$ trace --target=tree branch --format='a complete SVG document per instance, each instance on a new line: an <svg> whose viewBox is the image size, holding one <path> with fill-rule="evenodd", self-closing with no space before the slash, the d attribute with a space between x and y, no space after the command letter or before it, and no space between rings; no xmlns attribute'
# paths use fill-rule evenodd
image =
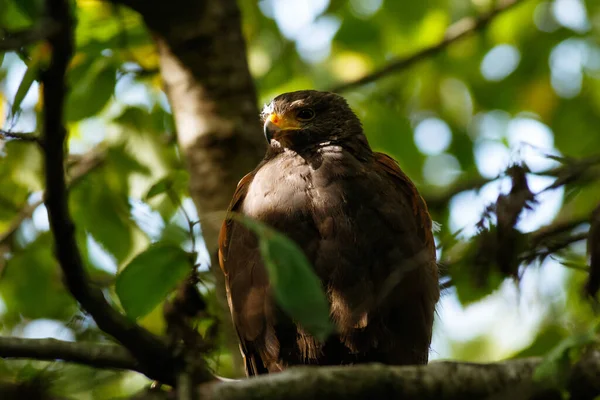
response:
<svg viewBox="0 0 600 400"><path fill-rule="evenodd" d="M557 181L550 187L553 188L566 184L577 178L581 178L587 170L595 166L600 165L600 155L588 157L579 160L571 160L557 167L542 171L533 173L535 175L556 177ZM479 189L488 183L498 180L502 175L491 178L485 178L481 176L477 176L470 179L457 182L441 195L430 195L425 197L426 202L430 210L437 211L443 210L447 207L447 203L456 195L465 191Z"/></svg>
<svg viewBox="0 0 600 400"><path fill-rule="evenodd" d="M323 399L331 400L378 399L433 399L508 399L517 400L532 399L555 398L560 392L556 382L547 382L549 387L535 381L534 372L543 360L539 358L526 358L488 364L457 362L433 362L426 366L386 366L378 364L343 367L299 367L277 374L265 375L236 382L225 382L202 385L200 398L207 399L233 400L244 399L268 400ZM566 388L572 399L591 399L600 394L600 351L590 351L571 369Z"/></svg>
<svg viewBox="0 0 600 400"><path fill-rule="evenodd" d="M167 347L162 341L115 310L109 305L100 289L90 285L75 238L75 228L68 210L68 200L64 168L66 131L63 121L65 94L66 96L65 77L68 64L73 52L73 29L68 0L47 0L46 9L52 20L61 22L60 29L48 38L52 48L52 56L48 67L41 71L41 81L43 85L43 103L45 107L43 119L43 147L45 155L46 204L49 216L50 226L53 233L56 256L62 269L67 287L84 309L90 313L101 330L111 335L128 349L144 368L146 375L164 382L173 383L176 366Z"/></svg>
<svg viewBox="0 0 600 400"><path fill-rule="evenodd" d="M520 262L525 263L530 263L537 259L543 259L566 248L570 245L579 241L587 240L588 236L588 231L566 236L549 242L542 246L542 249L532 248L534 249L524 252L519 258Z"/></svg>
<svg viewBox="0 0 600 400"><path fill-rule="evenodd" d="M26 339L11 337L0 337L0 357L5 358L23 358L48 361L61 360L90 366L98 368L121 369L145 372L138 363L125 348L119 345L109 344L83 343L69 342L52 339Z"/></svg>
<svg viewBox="0 0 600 400"><path fill-rule="evenodd" d="M545 386L534 380L535 369L543 362L541 358L527 358L488 364L457 362L433 362L426 366L386 366L378 364L369 364L341 367L295 367L285 372L236 381L226 381L200 385L196 398L229 400L248 399L274 400L279 399L342 399L347 400L373 398L382 399L478 399L491 398L502 399L510 397L514 400L528 399L535 395L551 396L557 393L559 388ZM4 358L25 358L50 361L61 360L102 368L126 369L143 372L133 357L123 348L117 345L76 343L47 339L0 338L0 356ZM597 379L600 374L600 351L590 351L571 369L567 388L573 399L591 399L600 394L600 384ZM153 390L152 393L137 395L136 399L167 399L175 398L172 393ZM177 398L192 398L181 393L182 389L189 392L191 381L178 388Z"/></svg>
<svg viewBox="0 0 600 400"><path fill-rule="evenodd" d="M555 236L568 232L581 225L589 222L589 217L585 216L586 217L579 217L571 220L563 221L559 221L549 225L542 227L535 231L531 233L531 242L534 247L542 243L546 240Z"/></svg>
<svg viewBox="0 0 600 400"><path fill-rule="evenodd" d="M443 194L425 196L425 200L429 210L432 211L442 211L448 206L448 202L456 195L465 191L479 189L485 185L499 178L497 177L490 179L481 176L477 176L471 179L459 181L452 185Z"/></svg>
<svg viewBox="0 0 600 400"><path fill-rule="evenodd" d="M517 5L524 2L526 0L506 0L498 2L498 6L490 12L482 15L477 18L468 17L460 20L449 27L442 41L430 47L425 48L410 56L398 58L393 60L383 67L365 76L354 81L340 84L331 88L330 91L339 93L351 90L363 85L373 82L381 78L396 72L406 69L414 64L438 53L445 49L451 44L467 36L485 28L499 15Z"/></svg>
<svg viewBox="0 0 600 400"><path fill-rule="evenodd" d="M553 254L566 248L573 243L587 239L589 232L582 232L574 234L569 234L569 231L589 221L587 218L581 217L572 220L556 222L552 224L542 227L535 231L528 233L525 240L528 247L521 252L517 258L519 263L524 264L529 264L533 262L537 259L543 259ZM459 263L463 259L458 259L453 261L447 260L440 261L440 265L442 265L445 272L440 278L449 278L442 281L440 285L440 290L444 291L452 287L454 283L452 279L448 277L448 272L453 268L453 264Z"/></svg>
<svg viewBox="0 0 600 400"><path fill-rule="evenodd" d="M39 143L39 139L34 133L24 132L14 132L3 130L0 129L0 139L8 138L21 140L26 141L36 142Z"/></svg>

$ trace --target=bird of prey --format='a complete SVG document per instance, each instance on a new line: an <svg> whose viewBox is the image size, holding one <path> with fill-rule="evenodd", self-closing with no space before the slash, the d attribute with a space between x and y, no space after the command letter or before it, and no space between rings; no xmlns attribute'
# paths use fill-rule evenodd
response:
<svg viewBox="0 0 600 400"><path fill-rule="evenodd" d="M263 161L239 182L229 209L260 221L286 235L300 246L320 279L330 305L330 315L337 332L322 343L306 332L278 307L273 297L256 236L240 223L228 217L223 224L219 240L219 259L225 278L229 305L249 376L280 371L293 364L340 365L373 362L395 365L427 363L435 308L439 296L438 273L431 220L425 203L414 185L393 159L370 148L360 121L342 96L332 93L309 90L281 94L264 108L262 115L268 148Z"/></svg>

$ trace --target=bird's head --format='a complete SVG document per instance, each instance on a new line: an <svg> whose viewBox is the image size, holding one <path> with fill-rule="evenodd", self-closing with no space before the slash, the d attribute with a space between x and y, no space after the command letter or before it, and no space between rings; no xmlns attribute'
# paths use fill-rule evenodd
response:
<svg viewBox="0 0 600 400"><path fill-rule="evenodd" d="M363 135L362 127L360 121L351 109L344 98L334 93L311 90L304 90L281 94L264 107L262 114L265 138L271 146L282 147L301 147L331 141L336 141Z"/></svg>

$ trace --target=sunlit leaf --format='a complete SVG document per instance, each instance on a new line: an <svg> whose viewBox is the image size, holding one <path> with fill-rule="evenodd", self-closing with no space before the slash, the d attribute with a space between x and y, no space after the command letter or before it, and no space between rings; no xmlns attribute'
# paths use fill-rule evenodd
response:
<svg viewBox="0 0 600 400"><path fill-rule="evenodd" d="M19 4L21 0L0 0L0 26L4 29L14 30L25 29L31 25L33 21L21 8ZM23 0L26 1L30 0Z"/></svg>
<svg viewBox="0 0 600 400"><path fill-rule="evenodd" d="M151 186L145 197L146 201L151 199L161 194L167 193L171 187L173 183L169 177L164 177L158 181L158 182Z"/></svg>
<svg viewBox="0 0 600 400"><path fill-rule="evenodd" d="M8 314L3 315L3 322L17 321L24 317L30 319L42 318L61 319L70 317L76 310L76 303L64 286L60 269L54 257L52 236L48 233L43 233L31 243L23 248L15 249L13 256L5 265L0 285L0 291L2 295L2 299Z"/></svg>
<svg viewBox="0 0 600 400"><path fill-rule="evenodd" d="M108 151L107 157L112 165L112 172L120 174L122 180L120 184L126 187L127 183L127 174L136 173L144 175L150 175L152 171L146 165L139 162L130 151L127 150L125 145L118 145L116 146L112 146Z"/></svg>
<svg viewBox="0 0 600 400"><path fill-rule="evenodd" d="M156 307L192 269L193 259L190 254L177 246L166 244L155 244L134 258L117 277L115 288L121 304L128 315L134 319L144 316Z"/></svg>
<svg viewBox="0 0 600 400"><path fill-rule="evenodd" d="M43 188L42 182L43 178L42 155L40 149L31 143L15 140L5 145L5 150L8 156L2 161L7 163L14 181L19 185L31 192L38 191Z"/></svg>

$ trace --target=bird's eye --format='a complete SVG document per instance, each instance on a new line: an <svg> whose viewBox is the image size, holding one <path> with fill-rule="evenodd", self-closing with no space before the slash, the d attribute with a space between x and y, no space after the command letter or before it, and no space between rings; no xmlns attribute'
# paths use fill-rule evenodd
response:
<svg viewBox="0 0 600 400"><path fill-rule="evenodd" d="M312 119L315 117L315 113L312 109L304 108L306 109L301 109L297 114L297 118L298 120L307 121Z"/></svg>

